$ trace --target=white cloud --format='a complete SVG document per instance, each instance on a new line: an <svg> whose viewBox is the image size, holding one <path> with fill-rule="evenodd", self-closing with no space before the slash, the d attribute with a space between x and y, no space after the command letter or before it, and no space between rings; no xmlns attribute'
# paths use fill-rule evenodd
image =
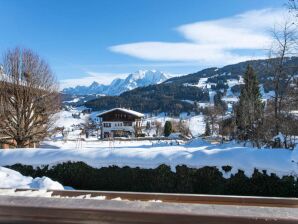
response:
<svg viewBox="0 0 298 224"><path fill-rule="evenodd" d="M228 61L232 63L236 61L236 57L241 60L251 59L251 57L243 56L236 55L230 52L212 45L203 44L185 43L177 43L155 42L139 42L141 43L136 43L120 45L112 47L112 51L125 54L147 60L164 61L197 61L209 64L211 61L215 63L221 63L223 58Z"/></svg>
<svg viewBox="0 0 298 224"><path fill-rule="evenodd" d="M91 84L95 81L101 84L109 84L116 78L124 78L129 74L110 73L101 73L91 72L87 72L87 75L81 78L77 78L60 80L60 89L77 86L79 85L83 86L87 86Z"/></svg>
<svg viewBox="0 0 298 224"><path fill-rule="evenodd" d="M176 30L183 35L187 41L183 42L144 42L130 43L113 46L109 48L112 52L120 53L146 60L157 61L178 61L182 62L193 61L208 65L219 65L232 63L255 58L256 53L252 54L247 52L253 50L258 51L258 55L260 55L259 51L267 48L272 41L269 31L275 24L284 20L286 12L284 9L263 9L250 11L232 17L215 20L197 22L180 26ZM262 53L265 55L265 51Z"/></svg>

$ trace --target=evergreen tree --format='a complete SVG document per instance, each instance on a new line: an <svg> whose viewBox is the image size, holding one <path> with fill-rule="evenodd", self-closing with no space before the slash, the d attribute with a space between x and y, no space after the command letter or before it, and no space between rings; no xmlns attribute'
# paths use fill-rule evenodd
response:
<svg viewBox="0 0 298 224"><path fill-rule="evenodd" d="M167 138L172 132L172 123L170 121L166 121L165 123L164 130L164 134Z"/></svg>
<svg viewBox="0 0 298 224"><path fill-rule="evenodd" d="M146 126L146 130L150 130L151 126L149 121L147 121Z"/></svg>
<svg viewBox="0 0 298 224"><path fill-rule="evenodd" d="M205 136L210 136L211 135L211 131L209 122L207 119L205 126Z"/></svg>
<svg viewBox="0 0 298 224"><path fill-rule="evenodd" d="M217 91L215 95L214 96L214 105L217 107L222 107L220 108L225 111L229 108L227 108L227 104L222 100L223 95L224 95L221 91Z"/></svg>
<svg viewBox="0 0 298 224"><path fill-rule="evenodd" d="M261 135L260 129L262 125L263 117L264 105L262 102L261 95L258 82L257 77L252 67L249 65L244 76L244 85L241 91L238 104L236 105L235 110L236 119L237 133L236 133L239 140L243 140L245 141L250 140L259 147L260 139L261 138L260 133Z"/></svg>
<svg viewBox="0 0 298 224"><path fill-rule="evenodd" d="M194 110L197 115L200 111L199 105L197 101L194 101Z"/></svg>

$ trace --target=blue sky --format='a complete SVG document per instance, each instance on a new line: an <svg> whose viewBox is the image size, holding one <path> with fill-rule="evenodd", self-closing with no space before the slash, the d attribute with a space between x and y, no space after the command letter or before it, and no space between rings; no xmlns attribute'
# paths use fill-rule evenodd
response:
<svg viewBox="0 0 298 224"><path fill-rule="evenodd" d="M286 2L282 0L224 0L216 1L194 0L55 0L0 0L0 25L1 29L0 48L1 53L7 49L18 46L32 49L48 60L54 72L63 85L84 84L94 79L99 82L106 83L116 77L124 77L127 73L142 69L154 69L177 74L185 74L196 71L209 66L219 66L247 59L264 56L261 50L269 37L263 32L280 17L280 11Z"/></svg>

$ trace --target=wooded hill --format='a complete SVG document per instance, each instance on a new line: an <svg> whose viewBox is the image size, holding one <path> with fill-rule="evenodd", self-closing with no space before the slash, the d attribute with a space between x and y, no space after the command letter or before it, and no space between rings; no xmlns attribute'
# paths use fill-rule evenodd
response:
<svg viewBox="0 0 298 224"><path fill-rule="evenodd" d="M243 76L246 70L248 65L252 66L258 78L260 84L263 84L265 92L269 92L269 91L273 90L272 81L272 72L271 68L272 62L269 63L268 58L263 60L253 60L237 63L238 64L229 65L219 68L214 67L205 69L185 76L171 78L165 81L165 83L171 83L180 84L185 83L194 84L198 83L201 78L208 78L207 82L212 83L217 83L213 90L225 88L228 88L227 83L226 85L228 79L239 79L239 76ZM298 57L292 57L287 59L285 67L289 68L288 74L297 73L298 75ZM270 59L273 60L279 60L277 59ZM238 89L236 86L234 89Z"/></svg>
<svg viewBox="0 0 298 224"><path fill-rule="evenodd" d="M227 80L232 79L239 80L246 71L247 65L251 65L256 73L260 84L262 84L265 92L267 92L273 89L272 72L270 66L273 64L266 59L264 60L259 60L247 61L231 65L225 66L221 68L209 68L184 76L171 78L163 83L139 88L125 92L118 96L101 96L87 102L84 105L95 110L105 110L116 107L124 107L146 113L153 113L166 112L175 115L185 111L190 112L196 110L196 105L183 100L189 100L199 102L209 102L209 91L221 91L225 92L228 88ZM287 58L287 66L289 74L298 74L298 57ZM207 83L212 84L211 89L203 88L187 85L185 84L197 84L201 78L207 78ZM236 85L231 88L232 92L236 95L240 92L241 87L240 85Z"/></svg>
<svg viewBox="0 0 298 224"><path fill-rule="evenodd" d="M176 115L184 111L193 111L194 108L192 104L182 101L186 99L196 101L209 101L209 95L208 90L201 89L196 87L184 86L183 84L167 83L164 83L156 85L152 85L145 87L136 89L122 93L120 96L105 96L86 102L84 106L92 108L95 110L104 110L116 107L121 107L130 108L134 110L146 113L154 113L167 112L171 114Z"/></svg>

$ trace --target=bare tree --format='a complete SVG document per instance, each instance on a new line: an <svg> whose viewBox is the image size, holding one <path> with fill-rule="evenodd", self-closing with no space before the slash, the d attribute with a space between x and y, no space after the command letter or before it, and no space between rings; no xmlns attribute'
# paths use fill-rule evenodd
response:
<svg viewBox="0 0 298 224"><path fill-rule="evenodd" d="M273 114L273 119L274 127L273 132L277 135L281 131L281 127L284 110L285 106L288 102L287 98L289 94L290 87L294 82L297 69L295 65L289 63L290 57L295 55L297 51L297 42L296 29L295 24L289 22L285 22L281 29L276 29L276 27L272 33L273 41L272 47L269 52L268 69L269 74L273 76L273 81L272 79L274 95L272 102Z"/></svg>
<svg viewBox="0 0 298 224"><path fill-rule="evenodd" d="M85 118L84 122L82 126L83 126L83 131L85 134L86 138L89 138L90 134L93 134L98 131L97 125L95 121L90 117L86 117L88 118Z"/></svg>
<svg viewBox="0 0 298 224"><path fill-rule="evenodd" d="M184 120L181 119L178 121L173 120L172 122L172 126L173 132L178 132L182 134L182 135L187 137L191 136L191 132L190 131L188 122Z"/></svg>
<svg viewBox="0 0 298 224"><path fill-rule="evenodd" d="M205 122L207 122L210 124L211 130L211 135L217 135L219 134L220 122L223 116L222 114L224 113L222 108L219 106L210 106L205 109Z"/></svg>
<svg viewBox="0 0 298 224"><path fill-rule="evenodd" d="M156 120L154 123L155 123L156 132L156 136L158 136L162 135L163 132L162 123Z"/></svg>
<svg viewBox="0 0 298 224"><path fill-rule="evenodd" d="M291 12L296 18L297 20L298 16L298 0L288 0L288 5L287 3L288 9L290 10L290 14ZM294 23L297 21L293 21Z"/></svg>
<svg viewBox="0 0 298 224"><path fill-rule="evenodd" d="M145 130L147 134L147 136L150 136L150 133L152 129L150 121L147 121L146 124Z"/></svg>
<svg viewBox="0 0 298 224"><path fill-rule="evenodd" d="M0 82L0 129L5 138L0 139L0 142L8 144L17 147L27 147L34 143L40 142L43 138L47 136L48 131L53 121L53 116L58 110L60 106L57 82L48 64L35 53L28 49L22 49L17 48L9 50L4 54L2 63L3 67L3 73Z"/></svg>

